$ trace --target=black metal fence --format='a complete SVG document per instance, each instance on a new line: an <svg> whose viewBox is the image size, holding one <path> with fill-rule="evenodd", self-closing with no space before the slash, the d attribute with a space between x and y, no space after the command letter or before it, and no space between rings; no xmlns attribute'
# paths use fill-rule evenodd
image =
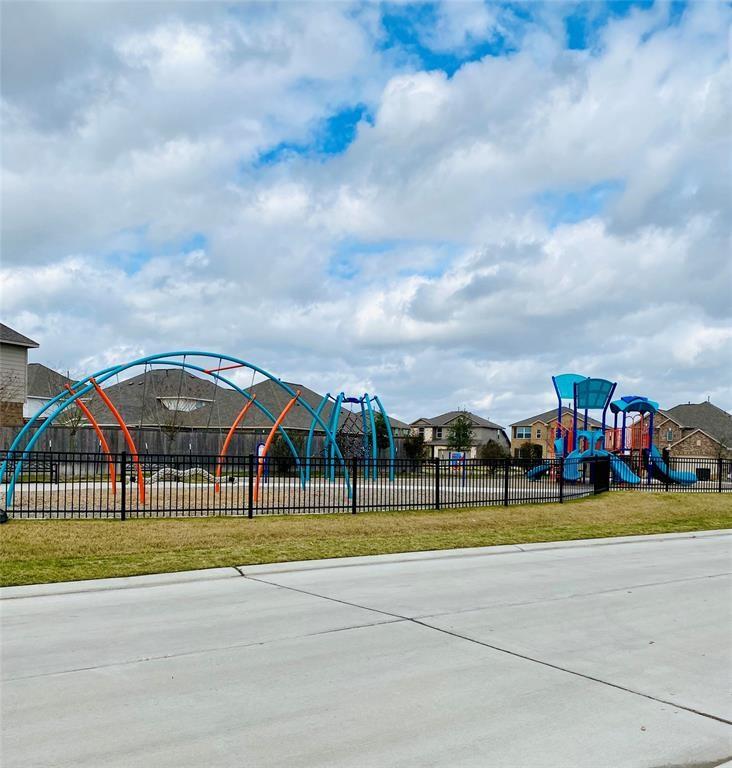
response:
<svg viewBox="0 0 732 768"><path fill-rule="evenodd" d="M105 518L176 517L221 515L253 517L258 515L337 512L346 513L393 509L437 509L563 501L611 489L708 491L732 491L732 467L730 461L686 462L672 459L663 478L641 465L628 467L639 480L634 483L611 479L611 463L607 458L591 459L573 467L562 459L538 461L520 458L460 461L420 459L374 460L350 459L345 463L320 457L301 459L298 465L292 458L259 458L255 456L176 455L148 454L135 457L123 452L107 456L97 453L32 452L21 462L21 454L5 454L9 464L0 491L0 503L13 518ZM690 472L685 478L673 473ZM691 471L697 479L691 483Z"/></svg>
<svg viewBox="0 0 732 768"><path fill-rule="evenodd" d="M435 509L559 501L595 493L594 479L589 469L577 483L564 483L561 461L544 462L542 471L536 474L537 462L521 459L470 460L456 463L449 460L397 459L392 463L388 459L339 461L320 457L301 459L299 465L291 458L260 458L253 456L176 455L148 454L135 457L123 452L107 456L97 453L34 452L20 462L22 454L5 454L9 464L0 491L0 502L12 518L112 518L225 515L252 517L256 515L331 512L357 513L362 511L396 509Z"/></svg>
<svg viewBox="0 0 732 768"><path fill-rule="evenodd" d="M673 457L663 456L652 457L646 454L633 453L634 455L620 459L638 480L631 483L621 481L616 472L610 490L669 491L691 493L732 492L732 459L714 458Z"/></svg>

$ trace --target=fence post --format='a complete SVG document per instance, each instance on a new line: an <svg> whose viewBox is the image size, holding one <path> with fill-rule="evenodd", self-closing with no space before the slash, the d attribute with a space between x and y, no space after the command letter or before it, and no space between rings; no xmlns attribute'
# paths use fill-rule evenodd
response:
<svg viewBox="0 0 732 768"><path fill-rule="evenodd" d="M559 461L559 503L563 503L564 497L564 457L562 456Z"/></svg>
<svg viewBox="0 0 732 768"><path fill-rule="evenodd" d="M434 458L433 463L435 474L435 509L439 510L441 506L440 489L440 458Z"/></svg>
<svg viewBox="0 0 732 768"><path fill-rule="evenodd" d="M253 500L254 478L254 455L250 453L248 459L248 496L247 507L248 513L247 515L249 519L253 518Z"/></svg>
<svg viewBox="0 0 732 768"><path fill-rule="evenodd" d="M718 493L722 493L722 484L723 462L721 456L718 459L717 473L718 475Z"/></svg>
<svg viewBox="0 0 732 768"><path fill-rule="evenodd" d="M357 498L358 476L358 460L356 456L352 456L351 475L351 483L352 487L351 500L351 514L357 514ZM333 461L335 461L334 457Z"/></svg>
<svg viewBox="0 0 732 768"><path fill-rule="evenodd" d="M126 517L126 507L127 473L127 454L125 450L120 455L120 464L121 500L121 521L125 521Z"/></svg>
<svg viewBox="0 0 732 768"><path fill-rule="evenodd" d="M509 472L511 459L506 457L505 461L504 480L504 506L509 506Z"/></svg>

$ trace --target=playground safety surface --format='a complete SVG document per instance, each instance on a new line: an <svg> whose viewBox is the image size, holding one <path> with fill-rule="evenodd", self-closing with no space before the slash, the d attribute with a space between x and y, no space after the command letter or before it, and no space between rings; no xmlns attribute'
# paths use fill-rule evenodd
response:
<svg viewBox="0 0 732 768"><path fill-rule="evenodd" d="M695 534L676 534L293 563L2 589L2 766L283 766L575 766L627 768L721 764L732 755L732 704L730 697L732 614L732 532L714 531Z"/></svg>

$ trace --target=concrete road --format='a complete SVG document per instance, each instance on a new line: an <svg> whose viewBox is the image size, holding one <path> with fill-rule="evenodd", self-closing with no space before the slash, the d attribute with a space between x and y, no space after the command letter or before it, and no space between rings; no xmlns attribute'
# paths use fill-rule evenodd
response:
<svg viewBox="0 0 732 768"><path fill-rule="evenodd" d="M657 768L719 766L732 756L732 535L722 532L547 545L533 545L267 566L2 590L2 735L0 763L4 768L183 766L443 766Z"/></svg>

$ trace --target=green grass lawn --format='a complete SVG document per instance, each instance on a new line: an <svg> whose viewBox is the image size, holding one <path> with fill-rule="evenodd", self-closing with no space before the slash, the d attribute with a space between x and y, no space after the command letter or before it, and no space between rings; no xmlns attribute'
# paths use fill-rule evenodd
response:
<svg viewBox="0 0 732 768"><path fill-rule="evenodd" d="M386 512L360 514L269 516L254 518L145 519L120 521L13 521L0 527L0 585L13 585L144 574L223 566L477 546L725 528L732 527L732 494L616 492L563 504L543 504L458 510Z"/></svg>

